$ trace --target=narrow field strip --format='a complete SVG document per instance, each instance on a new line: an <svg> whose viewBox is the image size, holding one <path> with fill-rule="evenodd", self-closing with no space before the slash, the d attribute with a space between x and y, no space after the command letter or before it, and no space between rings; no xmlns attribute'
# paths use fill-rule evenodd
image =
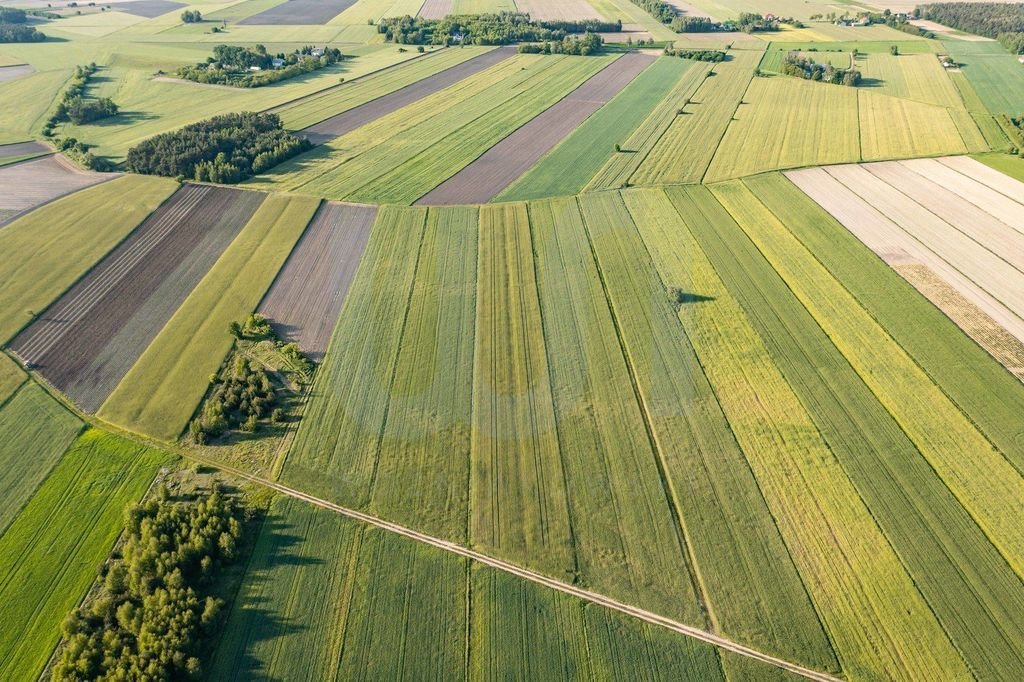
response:
<svg viewBox="0 0 1024 682"><path fill-rule="evenodd" d="M236 23L240 25L267 25L271 26L290 25L324 25L337 15L356 3L357 0L291 0L243 19Z"/></svg>
<svg viewBox="0 0 1024 682"><path fill-rule="evenodd" d="M583 194L580 203L603 284L649 427L654 439L666 482L679 516L713 628L723 635L820 669L837 670L835 655L748 464L733 435L670 301L670 293L655 269L627 209L618 193Z"/></svg>
<svg viewBox="0 0 1024 682"><path fill-rule="evenodd" d="M17 362L5 353L0 353L0 406L3 406L14 393L24 384L28 377Z"/></svg>
<svg viewBox="0 0 1024 682"><path fill-rule="evenodd" d="M351 507L363 508L369 502L381 432L384 423L410 295L415 283L417 264L427 216L426 209L401 209L385 207L380 210L359 268L336 325L324 364L319 368L309 403L282 471L282 480L326 499L337 500Z"/></svg>
<svg viewBox="0 0 1024 682"><path fill-rule="evenodd" d="M35 384L29 383L22 386L0 409L0 434L4 435L0 443L0 488L4 493L0 500L0 537L4 533L83 428L82 422Z"/></svg>
<svg viewBox="0 0 1024 682"><path fill-rule="evenodd" d="M787 173L787 177L838 221L847 230L891 266L902 264L924 264L939 275L1015 336L1024 337L1024 321L976 283L903 230L895 223L829 174L823 167Z"/></svg>
<svg viewBox="0 0 1024 682"><path fill-rule="evenodd" d="M900 162L903 167L930 181L929 185L940 185L945 192L950 192L1019 232L1024 234L1024 184L998 172L968 157L951 157L940 159L921 159Z"/></svg>
<svg viewBox="0 0 1024 682"><path fill-rule="evenodd" d="M621 187L625 185L668 129L673 125L680 109L688 103L695 92L702 88L712 69L703 63L695 62L685 70L669 92L661 95L650 114L630 132L624 141L618 138L608 142L614 145L619 142L621 151L613 153L586 184L586 189L595 190Z"/></svg>
<svg viewBox="0 0 1024 682"><path fill-rule="evenodd" d="M754 178L745 181L757 189L762 202L784 221L788 228L843 285L869 314L1012 463L1018 471L1024 471L1024 428L1018 416L1024 412L1024 391L1021 384L943 314L859 241L857 237L818 206L790 181L775 176L773 180ZM759 183L771 183L773 192L760 192Z"/></svg>
<svg viewBox="0 0 1024 682"><path fill-rule="evenodd" d="M1006 677L1021 666L1023 636L1017 635L1024 627L1024 585L891 416L804 307L731 217L704 189L668 189L670 197L731 294L738 301L773 358L857 489L924 597L972 671L1000 671ZM764 182L763 197L774 183Z"/></svg>
<svg viewBox="0 0 1024 682"><path fill-rule="evenodd" d="M457 173L419 199L417 205L441 205L486 203L510 185L584 121L625 87L657 58L636 52L620 57L584 82L563 98L503 139Z"/></svg>
<svg viewBox="0 0 1024 682"><path fill-rule="evenodd" d="M97 410L172 315L254 213L264 195L232 189L189 185L175 194L121 244L15 339L10 347L33 366L88 413Z"/></svg>
<svg viewBox="0 0 1024 682"><path fill-rule="evenodd" d="M387 419L383 426L369 510L380 515L462 543L467 541L469 506L468 480L470 470L477 283L479 215L475 207L433 209L429 211L392 384L387 400Z"/></svg>
<svg viewBox="0 0 1024 682"><path fill-rule="evenodd" d="M843 286L745 185L737 182L713 186L714 193L813 316L895 419L1017 572L1024 576L1024 532L1016 521L1024 507L1024 479L1005 457L995 448Z"/></svg>
<svg viewBox="0 0 1024 682"><path fill-rule="evenodd" d="M708 619L697 594L686 548L663 483L640 408L634 397L630 375L602 287L576 200L569 198L529 204L530 218L546 351L579 574L593 589L644 608L656 609L678 620L706 628Z"/></svg>
<svg viewBox="0 0 1024 682"><path fill-rule="evenodd" d="M629 137L670 93L693 63L683 59L658 59L635 78L610 101L595 112L531 168L497 196L495 200L524 200L555 196L571 196L580 192L614 153L614 143Z"/></svg>
<svg viewBox="0 0 1024 682"><path fill-rule="evenodd" d="M160 465L169 461L166 455L92 429L81 435L0 540L0 619L5 625L0 631L0 674L6 679L34 679L40 675L60 637L60 620L77 604L96 577L96 567L105 560L122 529L124 506L141 498Z"/></svg>
<svg viewBox="0 0 1024 682"><path fill-rule="evenodd" d="M377 213L377 207L348 205L324 201L257 310L268 318L281 340L297 343L304 353L316 362L322 361L349 287L355 275Z"/></svg>
<svg viewBox="0 0 1024 682"><path fill-rule="evenodd" d="M729 50L729 61L710 66L714 75L706 79L692 97L681 104L670 125L628 180L633 184L698 183L712 165L716 151L728 138L728 132L733 126L731 122L741 117L746 91L755 87L751 82L752 73L761 57L761 50ZM703 64L696 64L695 69L708 68ZM787 100L781 99L773 102L779 104ZM774 122L778 125L778 112Z"/></svg>
<svg viewBox="0 0 1024 682"><path fill-rule="evenodd" d="M931 679L967 676L963 664L854 487L744 313L688 231L687 223L661 190L624 192L625 200L663 278L700 299L681 305L678 315L761 488L845 670L854 671L875 669L895 678Z"/></svg>
<svg viewBox="0 0 1024 682"><path fill-rule="evenodd" d="M154 210L175 191L178 185L173 180L133 175L119 178L81 191L34 211L0 230L0 251L6 256L0 266L0 341L7 342L38 313L44 310L126 237ZM132 196L133 202L123 202L123 196Z"/></svg>
<svg viewBox="0 0 1024 682"><path fill-rule="evenodd" d="M450 14L453 0L425 0L416 16L427 19L442 19Z"/></svg>
<svg viewBox="0 0 1024 682"><path fill-rule="evenodd" d="M525 204L505 204L480 208L480 225L475 353L473 377L472 450L470 492L472 546L506 558L532 557L531 564L550 574L559 575L576 571L569 510L544 342L543 327L534 268L531 233Z"/></svg>
<svg viewBox="0 0 1024 682"><path fill-rule="evenodd" d="M98 413L100 418L122 427L163 440L173 440L180 435L208 387L210 375L219 368L234 340L227 331L229 322L239 320L255 310L320 204L318 199L272 194L263 201L251 219L186 299L103 404Z"/></svg>
<svg viewBox="0 0 1024 682"><path fill-rule="evenodd" d="M658 627L718 647L725 652L747 660L753 665L764 663L761 673L774 669L819 682L839 682L836 677L757 650L708 631L693 627L559 580L554 579L443 539L436 538L368 514L321 499L282 484L234 469L220 466L236 475L287 496L429 546L437 548L548 588L574 596L586 602L604 607Z"/></svg>
<svg viewBox="0 0 1024 682"><path fill-rule="evenodd" d="M509 47L499 47L480 54L474 52L472 57L424 77L396 90L389 92L304 128L299 132L315 143L321 143L352 131L370 122L385 116L488 68L514 55L514 49ZM454 57L465 57L463 52L453 49L424 59L424 64L413 62L415 66L432 69L453 61ZM365 83L365 88L359 88L359 84L350 89L373 90L380 88L380 83L375 78ZM411 66L396 70L394 76L406 80L411 74ZM325 97L318 94L316 104L321 104ZM303 102L299 106L309 110L309 103ZM354 93L339 93L352 97ZM447 58L439 62L442 56Z"/></svg>
<svg viewBox="0 0 1024 682"><path fill-rule="evenodd" d="M942 164L955 170L963 176L973 181L984 185L1002 194L1009 199L1014 200L1024 196L1024 183L1012 178L969 157L948 157L937 160ZM994 210L994 198L990 197L985 200L986 210ZM1000 213L996 216L1009 222L1011 218ZM917 170L917 162L907 166Z"/></svg>

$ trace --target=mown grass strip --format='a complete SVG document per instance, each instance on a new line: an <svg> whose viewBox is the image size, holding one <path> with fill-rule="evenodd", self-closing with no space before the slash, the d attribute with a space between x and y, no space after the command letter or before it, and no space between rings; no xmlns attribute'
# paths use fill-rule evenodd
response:
<svg viewBox="0 0 1024 682"><path fill-rule="evenodd" d="M0 410L0 488L4 493L0 500L0 536L6 530L82 429L83 423L33 382L23 386Z"/></svg>
<svg viewBox="0 0 1024 682"><path fill-rule="evenodd" d="M654 267L619 193L600 193L581 196L581 208L613 314L674 503L678 510L715 630L768 652L824 670L837 670L834 654L745 457L741 452L670 301L670 294Z"/></svg>
<svg viewBox="0 0 1024 682"><path fill-rule="evenodd" d="M78 439L0 540L0 623L0 675L5 679L34 679L40 675L60 637L59 624L85 593L96 576L96 569L107 556L123 525L124 506L142 496L160 465L169 461L169 456L93 429Z"/></svg>
<svg viewBox="0 0 1024 682"><path fill-rule="evenodd" d="M834 274L828 271L785 225L820 228L824 212L806 196L782 205L785 224L744 185L738 181L714 186L712 191L814 317L960 501L1020 575L1024 575L1024 531L1016 520L1024 509L1024 479L898 343L876 321ZM788 181L780 176L769 176L754 184L760 194L770 195L774 188L784 187ZM776 207L784 195L785 189L776 193Z"/></svg>
<svg viewBox="0 0 1024 682"><path fill-rule="evenodd" d="M179 186L169 179L129 175L85 189L40 208L0 229L0 252L5 255L0 265L0 344L8 341L122 240ZM130 196L133 201L123 201L124 196Z"/></svg>
<svg viewBox="0 0 1024 682"><path fill-rule="evenodd" d="M1023 664L1024 587L1006 562L840 352L727 212L704 189L672 188L666 191L700 246L743 311L847 473L933 611L975 674L991 670L1008 677Z"/></svg>
<svg viewBox="0 0 1024 682"><path fill-rule="evenodd" d="M27 377L18 364L9 356L0 352L0 405L4 404L11 395L23 384Z"/></svg>
<svg viewBox="0 0 1024 682"><path fill-rule="evenodd" d="M479 219L477 208L430 208L396 367L382 439L370 509L375 513L441 537L465 543L468 524L468 488L471 442Z"/></svg>
<svg viewBox="0 0 1024 682"><path fill-rule="evenodd" d="M731 427L751 465L799 571L836 647L845 671L876 669L899 677L917 675L920 679L965 672L959 657L800 400L777 367L761 339L688 230L687 224L696 218L694 210L677 211L661 190L626 192L625 200L663 278L700 299L680 306L679 317L714 388ZM713 205L715 199L706 191L692 194Z"/></svg>
<svg viewBox="0 0 1024 682"><path fill-rule="evenodd" d="M597 271L576 200L568 198L530 204L530 217L549 371L581 580L597 591L686 622L706 627L706 618L696 593L683 540L658 469L657 463Z"/></svg>
<svg viewBox="0 0 1024 682"><path fill-rule="evenodd" d="M354 281L345 302L323 365L319 369L308 405L282 472L283 480L310 493L354 507L363 507L369 502L382 428L384 424L411 291L414 287L419 254L427 216L426 209L402 209L384 207L379 213Z"/></svg>
<svg viewBox="0 0 1024 682"><path fill-rule="evenodd" d="M210 375L216 371L231 347L233 339L227 331L230 322L242 319L256 308L319 205L319 199L272 194L265 200L247 225L225 251L146 350L99 410L98 416L122 427L161 439L172 440L181 433L207 389Z"/></svg>
<svg viewBox="0 0 1024 682"><path fill-rule="evenodd" d="M639 75L614 98L590 117L518 180L496 197L495 201L524 200L544 197L574 195L580 192L614 153L614 144L627 139L673 89L693 63L680 59L659 59Z"/></svg>
<svg viewBox="0 0 1024 682"><path fill-rule="evenodd" d="M481 207L476 324L476 350L474 358L471 499L471 537L473 545L510 559L529 560L531 567L561 578L576 571L565 482L544 343L544 334L533 261L533 250L526 206L520 203Z"/></svg>

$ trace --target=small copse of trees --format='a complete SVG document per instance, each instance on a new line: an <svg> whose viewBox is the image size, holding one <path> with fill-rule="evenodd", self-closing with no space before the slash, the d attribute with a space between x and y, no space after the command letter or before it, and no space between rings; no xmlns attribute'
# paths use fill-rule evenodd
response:
<svg viewBox="0 0 1024 682"><path fill-rule="evenodd" d="M309 73L337 63L345 57L338 48L305 46L290 53L270 54L262 44L252 48L228 45L217 45L212 56L197 64L179 68L177 74L181 78L200 83L229 85L239 87L258 87L285 80L304 73Z"/></svg>
<svg viewBox="0 0 1024 682"><path fill-rule="evenodd" d="M230 498L215 489L208 496L192 502L172 502L164 492L159 499L131 506L125 513L125 539L119 555L101 569L102 586L93 600L69 614L62 626L63 641L51 673L54 681L97 679L144 679L159 680L196 679L202 675L203 641L214 635L221 619L222 601L210 594L223 568L237 559L243 535L245 512Z"/></svg>
<svg viewBox="0 0 1024 682"><path fill-rule="evenodd" d="M461 44L484 45L501 45L527 42L538 43L545 42L562 43L566 36L621 31L621 21L607 22L593 20L571 21L535 22L524 12L501 12L496 14L448 16L439 20L407 16L383 19L377 24L378 30L390 42L413 45L450 45Z"/></svg>
<svg viewBox="0 0 1024 682"><path fill-rule="evenodd" d="M726 53L720 50L706 49L675 49L665 48L664 53L667 56L675 56L696 61L709 62L715 63L724 61L726 57Z"/></svg>
<svg viewBox="0 0 1024 682"><path fill-rule="evenodd" d="M28 15L23 9L0 7L0 43L37 42L45 40L46 36L35 28L26 24Z"/></svg>
<svg viewBox="0 0 1024 682"><path fill-rule="evenodd" d="M202 16L200 11L196 10L187 10L181 13L181 18L182 22L187 23L198 23L202 22Z"/></svg>
<svg viewBox="0 0 1024 682"><path fill-rule="evenodd" d="M283 129L281 119L276 114L268 113L243 112L222 115L186 126L178 130L154 136L128 151L126 165L132 172L223 183L235 183L262 172L294 156L310 149L312 145L306 138L299 138Z"/></svg>
<svg viewBox="0 0 1024 682"><path fill-rule="evenodd" d="M829 63L821 64L796 52L789 52L783 60L782 71L786 75L816 81L849 86L856 86L860 83L861 74L856 68L838 69Z"/></svg>
<svg viewBox="0 0 1024 682"><path fill-rule="evenodd" d="M560 41L549 41L542 43L520 43L518 50L521 53L560 54L586 56L600 52L603 47L603 39L595 33L587 33L582 36L566 36Z"/></svg>

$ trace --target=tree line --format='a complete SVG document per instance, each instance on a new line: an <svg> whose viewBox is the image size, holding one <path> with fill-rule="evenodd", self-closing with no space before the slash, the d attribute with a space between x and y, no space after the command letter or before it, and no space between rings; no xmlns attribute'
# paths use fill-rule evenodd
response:
<svg viewBox="0 0 1024 682"><path fill-rule="evenodd" d="M915 15L934 21L958 30L996 39L1008 50L1016 54L1024 54L1024 4L978 3L950 2L921 5L915 8Z"/></svg>
<svg viewBox="0 0 1024 682"><path fill-rule="evenodd" d="M697 61L717 63L726 60L726 54L724 51L711 49L671 49L666 47L664 51L664 55L669 56L674 56Z"/></svg>
<svg viewBox="0 0 1024 682"><path fill-rule="evenodd" d="M338 48L305 46L290 53L269 54L265 46L257 45L252 48L229 45L217 45L214 49L214 54L204 62L179 68L176 74L181 78L195 82L210 84L222 84L240 87L259 87L291 78L298 75L315 71L337 63L345 57ZM274 66L275 58L282 63L278 68Z"/></svg>
<svg viewBox="0 0 1024 682"><path fill-rule="evenodd" d="M178 130L154 136L129 150L126 162L128 169L138 173L222 183L235 183L262 172L313 147L306 138L299 138L284 129L280 117L271 113L242 112L222 115L186 126Z"/></svg>
<svg viewBox="0 0 1024 682"><path fill-rule="evenodd" d="M33 42L40 42L45 40L46 36L34 27L26 25L28 13L21 9L5 7L0 7L0 43Z"/></svg>
<svg viewBox="0 0 1024 682"><path fill-rule="evenodd" d="M582 37L573 35L564 37L561 41L549 41L542 43L520 43L518 50L521 53L548 54L561 54L586 56L600 52L603 48L603 39L595 33L586 33Z"/></svg>
<svg viewBox="0 0 1024 682"><path fill-rule="evenodd" d="M70 613L60 629L64 639L52 670L53 681L100 679L170 680L199 678L202 673L201 658L205 651L204 641L216 634L224 602L211 594L224 567L238 559L247 512L216 488L207 496L191 502L172 502L163 488L158 498L126 509L124 541L120 551L100 569L101 586L94 599Z"/></svg>
<svg viewBox="0 0 1024 682"><path fill-rule="evenodd" d="M607 22L594 20L572 21L533 22L526 12L501 12L494 14L448 16L442 19L429 19L407 16L382 19L378 24L378 30L388 41L400 44L423 45L448 45L461 44L486 45L501 45L524 42L561 42L569 35L621 31L621 21Z"/></svg>

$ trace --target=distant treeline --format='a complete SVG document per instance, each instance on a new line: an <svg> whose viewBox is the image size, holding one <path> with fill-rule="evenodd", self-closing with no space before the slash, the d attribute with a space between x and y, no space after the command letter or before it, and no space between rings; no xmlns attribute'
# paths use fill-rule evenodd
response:
<svg viewBox="0 0 1024 682"><path fill-rule="evenodd" d="M726 57L726 53L720 50L706 49L675 49L665 48L664 53L667 56L675 56L696 61L709 62L715 63L724 61Z"/></svg>
<svg viewBox="0 0 1024 682"><path fill-rule="evenodd" d="M301 139L283 129L282 122L276 114L266 113L243 112L217 116L149 139L129 150L126 163L132 172L222 183L235 183L262 172L313 147L306 138Z"/></svg>
<svg viewBox="0 0 1024 682"><path fill-rule="evenodd" d="M1024 54L1024 4L980 3L955 2L920 5L915 10L916 15L962 31L997 39L1008 50L1017 54Z"/></svg>
<svg viewBox="0 0 1024 682"><path fill-rule="evenodd" d="M304 73L309 73L339 62L344 57L338 48L305 46L291 53L269 54L264 45L257 45L253 48L229 45L217 45L214 49L214 54L204 62L179 68L177 74L180 78L204 84L220 84L241 87L258 87L285 80ZM273 64L275 59L279 60L277 67Z"/></svg>
<svg viewBox="0 0 1024 682"><path fill-rule="evenodd" d="M465 15L452 15L439 20L407 16L381 19L377 29L390 41L400 44L423 45L448 45L461 44L484 45L502 45L523 42L560 42L572 34L578 34L621 31L621 21L607 22L594 20L538 22L531 21L529 14L518 12L502 12L495 14Z"/></svg>
<svg viewBox="0 0 1024 682"><path fill-rule="evenodd" d="M163 488L161 499L131 506L125 513L125 540L116 557L101 568L102 586L92 600L70 613L61 627L63 642L56 656L51 679L56 681L97 679L174 680L197 679L202 675L201 659L223 621L223 600L213 596L225 566L235 561L240 553L247 512L215 488L209 496L190 502L172 502Z"/></svg>
<svg viewBox="0 0 1024 682"><path fill-rule="evenodd" d="M821 64L796 52L789 52L783 60L782 72L787 75L810 80L848 86L856 86L860 83L861 74L856 68L838 69L829 63Z"/></svg>
<svg viewBox="0 0 1024 682"><path fill-rule="evenodd" d="M566 36L560 41L549 41L542 43L520 43L518 51L522 53L547 54L561 54L586 56L600 52L603 47L603 39L595 33L587 33L582 36Z"/></svg>
<svg viewBox="0 0 1024 682"><path fill-rule="evenodd" d="M39 42L45 40L46 36L33 27L25 25L27 14L24 10L14 8L0 7L0 43L31 42Z"/></svg>

